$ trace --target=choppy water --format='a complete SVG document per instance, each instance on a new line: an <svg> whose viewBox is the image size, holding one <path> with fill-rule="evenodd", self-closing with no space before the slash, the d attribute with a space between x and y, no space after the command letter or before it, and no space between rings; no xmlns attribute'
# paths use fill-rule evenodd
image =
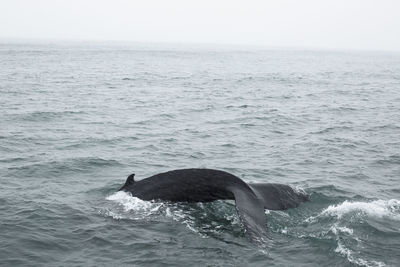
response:
<svg viewBox="0 0 400 267"><path fill-rule="evenodd" d="M240 51L217 49L182 48L177 49L95 44L15 45L2 43L0 47L0 265L103 266L133 265L142 266L366 266L399 266L400 256L400 53L305 51ZM228 171L247 181L278 182L302 188L311 195L311 201L296 209L266 212L270 237L267 249L257 248L246 239L235 211L234 203L220 201L208 204L180 204L143 202L124 193L114 193L133 171L139 179L164 171L188 167L206 167Z"/></svg>

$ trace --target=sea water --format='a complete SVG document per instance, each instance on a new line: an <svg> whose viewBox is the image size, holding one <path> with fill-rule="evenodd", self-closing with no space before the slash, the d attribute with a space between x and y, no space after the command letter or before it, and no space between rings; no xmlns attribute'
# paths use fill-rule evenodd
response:
<svg viewBox="0 0 400 267"><path fill-rule="evenodd" d="M175 46L104 43L14 43L1 42L0 50L0 264L6 266L165 266L398 266L400 262L400 54L395 52L327 51ZM219 169L230 172L248 182L271 182L288 184L309 194L311 200L297 208L284 211L266 211L269 237L265 248L256 247L245 237L232 200L192 204L142 201L118 190L129 174L134 173L140 179L169 170L194 167Z"/></svg>

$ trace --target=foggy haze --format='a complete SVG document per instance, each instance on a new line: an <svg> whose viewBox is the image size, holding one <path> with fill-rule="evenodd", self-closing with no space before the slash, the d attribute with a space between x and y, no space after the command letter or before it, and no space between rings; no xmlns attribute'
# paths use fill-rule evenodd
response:
<svg viewBox="0 0 400 267"><path fill-rule="evenodd" d="M329 1L308 0L304 1L209 1L183 1L179 0L163 1L130 1L118 0L114 1L96 0L77 1L43 0L32 1L10 0L1 0L0 5L0 39L32 39L113 40L144 42L203 43L251 45L281 47L300 47L346 49L400 50L400 2L387 0L379 1L345 1L341 0Z"/></svg>

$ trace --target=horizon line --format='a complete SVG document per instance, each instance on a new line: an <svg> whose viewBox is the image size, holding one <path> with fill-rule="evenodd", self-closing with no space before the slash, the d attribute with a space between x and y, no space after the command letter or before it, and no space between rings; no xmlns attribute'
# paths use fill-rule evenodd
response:
<svg viewBox="0 0 400 267"><path fill-rule="evenodd" d="M282 45L260 44L241 43L211 42L169 41L151 41L133 40L111 39L94 39L72 38L67 38L31 37L12 37L0 36L0 44L40 44L45 45L43 44L61 45L61 41L72 44L108 44L133 45L150 46L167 46L169 49L186 47L197 48L205 48L209 49L213 48L217 50L234 50L235 47L238 50L268 50L305 51L316 51L349 52L366 52L389 53L396 53L400 52L400 49L382 49L343 47L333 47L311 46ZM150 51L152 47L147 47Z"/></svg>

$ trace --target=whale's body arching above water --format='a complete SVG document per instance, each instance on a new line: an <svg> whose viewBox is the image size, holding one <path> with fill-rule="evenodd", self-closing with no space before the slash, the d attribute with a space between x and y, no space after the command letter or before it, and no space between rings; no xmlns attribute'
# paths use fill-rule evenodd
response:
<svg viewBox="0 0 400 267"><path fill-rule="evenodd" d="M303 193L295 191L290 186L281 184L261 183L247 183L234 175L224 171L209 169L179 169L158 174L139 181L134 181L134 174L130 175L120 190L129 192L135 197L145 200L161 200L177 202L209 202L217 200L235 200L237 212L244 227L246 235L252 240L261 240L266 233L266 217L263 209L278 210L283 210L296 207L301 203L308 200L308 196Z"/></svg>

